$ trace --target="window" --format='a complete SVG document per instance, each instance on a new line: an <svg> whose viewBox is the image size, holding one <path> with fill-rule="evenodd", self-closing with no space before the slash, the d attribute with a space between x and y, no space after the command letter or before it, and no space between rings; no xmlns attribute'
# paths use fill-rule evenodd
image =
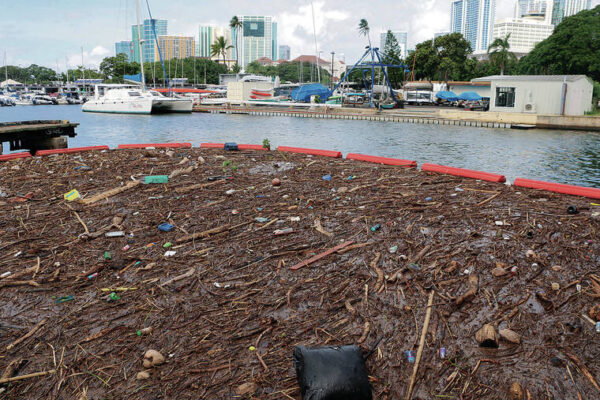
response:
<svg viewBox="0 0 600 400"><path fill-rule="evenodd" d="M496 107L514 107L515 99L515 88L511 87L496 87L496 98L495 103Z"/></svg>
<svg viewBox="0 0 600 400"><path fill-rule="evenodd" d="M128 93L130 97L135 97L140 96L142 95L138 92L130 92L132 91L128 92Z"/></svg>

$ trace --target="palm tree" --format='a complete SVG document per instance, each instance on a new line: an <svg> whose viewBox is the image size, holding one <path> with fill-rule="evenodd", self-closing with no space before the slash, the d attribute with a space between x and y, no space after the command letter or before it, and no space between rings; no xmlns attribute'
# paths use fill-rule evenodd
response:
<svg viewBox="0 0 600 400"><path fill-rule="evenodd" d="M366 36L368 39L369 43L369 47L371 47L370 34L370 28L366 19L361 19L359 23L358 30L359 34L362 36Z"/></svg>
<svg viewBox="0 0 600 400"><path fill-rule="evenodd" d="M509 40L511 34L510 33L504 38L497 38L492 42L488 48L487 52L489 56L490 62L495 65L500 67L501 75L504 75L504 70L507 64L511 61L516 60L516 56L511 52L509 50L510 47Z"/></svg>
<svg viewBox="0 0 600 400"><path fill-rule="evenodd" d="M233 16L231 20L230 21L229 25L232 31L236 33L235 35L236 39L235 45L236 59L236 64L240 65L239 64L239 55L238 51L239 33L244 24L239 20L237 16Z"/></svg>
<svg viewBox="0 0 600 400"><path fill-rule="evenodd" d="M232 48L233 48L233 46L228 44L226 39L224 36L220 36L215 39L215 41L211 46L211 56L222 56L224 65L226 64L226 51Z"/></svg>

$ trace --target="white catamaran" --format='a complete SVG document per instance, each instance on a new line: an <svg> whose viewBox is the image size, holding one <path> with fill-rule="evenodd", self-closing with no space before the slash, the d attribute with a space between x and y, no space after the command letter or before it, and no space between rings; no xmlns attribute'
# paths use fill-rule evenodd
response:
<svg viewBox="0 0 600 400"><path fill-rule="evenodd" d="M138 40L141 70L141 88L136 86L128 85L96 85L94 98L83 104L82 111L88 112L111 113L124 113L147 114L159 113L192 112L193 100L173 97L167 97L155 91L149 90L145 87L145 80L142 47L142 40ZM138 38L141 38L139 4L139 0L136 0L136 6Z"/></svg>

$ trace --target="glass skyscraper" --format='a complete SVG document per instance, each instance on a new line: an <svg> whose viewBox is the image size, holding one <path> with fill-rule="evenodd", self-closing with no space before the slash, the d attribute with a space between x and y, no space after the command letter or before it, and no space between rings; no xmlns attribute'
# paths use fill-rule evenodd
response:
<svg viewBox="0 0 600 400"><path fill-rule="evenodd" d="M291 50L289 46L285 45L280 45L278 50L279 54L279 59L286 60L290 60L291 56Z"/></svg>
<svg viewBox="0 0 600 400"><path fill-rule="evenodd" d="M277 31L277 23L273 21L273 18L269 16L237 16L242 23L243 27L239 31L234 30L231 32L232 36L232 42L236 43L236 36L240 34L239 43L239 60L241 67L245 67L252 62L261 57L267 57L276 60L278 56Z"/></svg>
<svg viewBox="0 0 600 400"><path fill-rule="evenodd" d="M151 19L146 19L140 27L142 42L143 62L153 62L159 59L158 54L155 54L156 42L156 36L160 36L167 35L167 20ZM138 25L132 25L133 58L133 61L140 62L140 58L138 40Z"/></svg>
<svg viewBox="0 0 600 400"><path fill-rule="evenodd" d="M228 49L226 52L226 59L229 60L235 59L235 46L236 44L232 37L231 29L228 27L206 26L200 26L196 52L196 56L207 58L218 58L221 56L211 57L211 46L219 36L223 36L228 44L234 46L234 48Z"/></svg>
<svg viewBox="0 0 600 400"><path fill-rule="evenodd" d="M583 10L590 9L591 7L591 0L553 0L552 19L551 21L554 26L558 25L564 18L569 16L574 15Z"/></svg>
<svg viewBox="0 0 600 400"><path fill-rule="evenodd" d="M477 53L485 52L492 40L494 19L495 15L495 0L456 0L452 2L451 15L451 31L461 33L470 44L473 51Z"/></svg>
<svg viewBox="0 0 600 400"><path fill-rule="evenodd" d="M121 54L121 53L126 55L127 57L127 61L129 62L133 61L133 42L131 41L121 41L115 43L115 55Z"/></svg>

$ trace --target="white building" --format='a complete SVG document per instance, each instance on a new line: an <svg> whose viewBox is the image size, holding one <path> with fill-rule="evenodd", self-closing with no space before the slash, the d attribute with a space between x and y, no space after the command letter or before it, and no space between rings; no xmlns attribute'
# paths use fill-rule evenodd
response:
<svg viewBox="0 0 600 400"><path fill-rule="evenodd" d="M582 115L592 109L592 101L593 83L591 79L584 75L534 75L512 76L505 75L501 76L492 76L473 79L472 82L490 82L490 112L509 112L554 115Z"/></svg>
<svg viewBox="0 0 600 400"><path fill-rule="evenodd" d="M400 49L400 56L403 60L407 55L407 40L408 32L402 31L392 31L392 33L396 39L399 45ZM387 35L387 31L380 33L380 39L379 52L383 52L385 48L386 39Z"/></svg>
<svg viewBox="0 0 600 400"><path fill-rule="evenodd" d="M262 57L267 57L273 60L278 60L277 24L272 16L237 16L243 27L239 30L232 32L232 41L236 42L236 36L239 36L239 63L243 68L252 62Z"/></svg>
<svg viewBox="0 0 600 400"><path fill-rule="evenodd" d="M517 0L515 6L515 18L519 19L524 17L529 18L533 18L543 20L547 24L552 24L552 19L554 3L554 0Z"/></svg>
<svg viewBox="0 0 600 400"><path fill-rule="evenodd" d="M504 38L510 33L509 43L510 45L510 51L519 57L529 53L537 43L541 42L552 34L554 27L553 25L542 20L531 18L511 18L498 21L494 25L493 38Z"/></svg>
<svg viewBox="0 0 600 400"><path fill-rule="evenodd" d="M229 45L236 46L232 39L231 31L229 27L209 26L200 26L199 31L198 42L196 48L196 56L216 60L223 57L217 56L211 56L211 46L219 36L223 36ZM226 51L226 60L235 60L235 53L233 48Z"/></svg>

